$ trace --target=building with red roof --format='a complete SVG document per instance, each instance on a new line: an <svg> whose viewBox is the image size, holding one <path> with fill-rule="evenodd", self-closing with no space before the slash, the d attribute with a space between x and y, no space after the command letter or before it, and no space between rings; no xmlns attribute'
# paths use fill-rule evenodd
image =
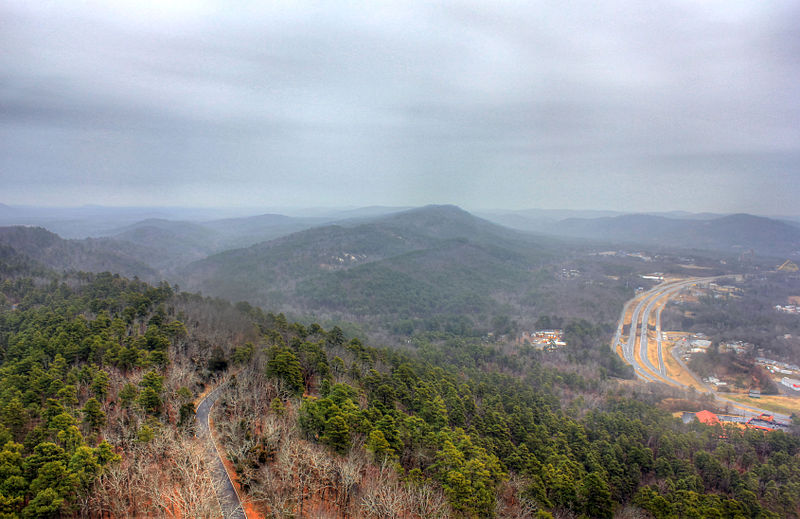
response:
<svg viewBox="0 0 800 519"><path fill-rule="evenodd" d="M708 425L719 425L720 421L718 417L713 413L707 410L702 410L704 411L696 412L695 416L699 422Z"/></svg>

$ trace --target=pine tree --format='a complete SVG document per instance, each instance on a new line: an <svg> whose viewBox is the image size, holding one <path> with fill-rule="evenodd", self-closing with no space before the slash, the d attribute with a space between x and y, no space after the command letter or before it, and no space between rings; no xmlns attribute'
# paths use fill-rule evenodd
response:
<svg viewBox="0 0 800 519"><path fill-rule="evenodd" d="M373 455L376 461L380 462L387 458L393 457L395 452L391 447L389 443L379 429L373 429L370 433L366 445L367 450L373 453Z"/></svg>
<svg viewBox="0 0 800 519"><path fill-rule="evenodd" d="M281 378L291 390L297 393L301 392L303 388L303 382L301 366L297 358L291 350L287 349L273 351L272 359L267 364L267 376Z"/></svg>
<svg viewBox="0 0 800 519"><path fill-rule="evenodd" d="M138 404L145 412L153 414L158 414L161 408L162 402L158 394L150 387L145 387L141 392L137 400Z"/></svg>
<svg viewBox="0 0 800 519"><path fill-rule="evenodd" d="M106 422L106 416L98 400L94 398L90 398L83 407L84 422L89 425L90 428L95 429L102 427Z"/></svg>
<svg viewBox="0 0 800 519"><path fill-rule="evenodd" d="M92 391L98 399L103 400L107 395L110 383L109 376L107 372L103 370L99 370L93 378L91 386Z"/></svg>
<svg viewBox="0 0 800 519"><path fill-rule="evenodd" d="M130 383L126 383L119 392L118 396L120 400L120 404L125 408L130 407L131 403L137 398L138 394L138 390L134 385Z"/></svg>
<svg viewBox="0 0 800 519"><path fill-rule="evenodd" d="M350 432L346 421L342 415L336 414L329 419L325 424L325 432L321 439L325 443L338 452L343 453L347 451L350 447Z"/></svg>
<svg viewBox="0 0 800 519"><path fill-rule="evenodd" d="M597 473L593 472L587 475L582 484L581 493L584 500L585 513L590 517L602 519L613 517L614 504L611 498L611 494L606 483L601 478Z"/></svg>

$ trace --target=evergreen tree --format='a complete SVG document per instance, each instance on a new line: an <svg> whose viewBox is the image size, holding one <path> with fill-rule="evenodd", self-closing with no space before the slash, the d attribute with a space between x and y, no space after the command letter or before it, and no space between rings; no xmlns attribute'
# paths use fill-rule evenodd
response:
<svg viewBox="0 0 800 519"><path fill-rule="evenodd" d="M91 386L92 391L97 398L102 401L107 396L110 383L109 376L107 372L103 370L99 370L93 378Z"/></svg>
<svg viewBox="0 0 800 519"><path fill-rule="evenodd" d="M297 393L301 392L303 388L303 381L300 363L294 353L288 349L272 350L272 357L267 364L267 376L278 378L284 381L289 389Z"/></svg>
<svg viewBox="0 0 800 519"><path fill-rule="evenodd" d="M613 517L614 505L611 497L611 493L608 489L607 485L599 475L593 472L587 475L584 479L582 483L581 493L584 501L584 509L586 514L590 517L601 519L609 518Z"/></svg>
<svg viewBox="0 0 800 519"><path fill-rule="evenodd" d="M395 452L391 447L389 443L379 429L373 429L370 433L366 445L368 451L372 452L374 459L379 462L387 458L393 457Z"/></svg>
<svg viewBox="0 0 800 519"><path fill-rule="evenodd" d="M87 423L90 428L96 429L106 424L106 416L100 403L94 398L90 398L83 407L84 422Z"/></svg>
<svg viewBox="0 0 800 519"><path fill-rule="evenodd" d="M343 453L350 449L350 429L344 417L340 414L336 414L329 419L325 424L325 432L321 440L338 452Z"/></svg>

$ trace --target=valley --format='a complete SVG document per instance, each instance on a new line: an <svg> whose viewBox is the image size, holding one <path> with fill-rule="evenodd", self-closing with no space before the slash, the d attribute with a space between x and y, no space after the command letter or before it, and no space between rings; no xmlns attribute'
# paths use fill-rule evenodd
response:
<svg viewBox="0 0 800 519"><path fill-rule="evenodd" d="M800 411L800 399L796 397L770 397L770 409L757 407L761 399L746 398L748 393L738 394L721 394L699 378L680 358L675 341L665 348L662 347L664 332L661 327L661 313L664 307L681 291L697 285L707 285L720 278L711 277L667 281L627 303L619 322L616 334L612 345L627 362L634 366L637 377L648 382L659 382L683 388L690 388L698 393L711 395L718 405L747 417L765 414L772 414L786 423L790 423L790 414ZM664 358L666 354L664 349L674 358L673 369L668 370ZM626 334L628 340L622 340ZM634 311L628 310L633 305ZM775 414L775 409L782 411ZM626 328L628 333L622 334Z"/></svg>
<svg viewBox="0 0 800 519"><path fill-rule="evenodd" d="M799 2L631 2L484 2L473 0L378 2L0 1L0 519L800 519L800 115Z"/></svg>
<svg viewBox="0 0 800 519"><path fill-rule="evenodd" d="M731 255L729 250L676 249L537 234L502 227L454 206L431 206L317 224L243 247L235 247L237 222L227 238L222 224L211 241L207 223L145 221L111 238L63 239L44 229L14 226L0 231L0 343L4 352L0 377L0 436L7 439L4 456L19 456L28 468L8 510L23 516L42 503L59 513L212 517L440 517L615 517L628 512L666 518L690 505L711 515L727 508L762 517L791 516L800 504L788 482L777 487L779 502L760 489L775 468L796 470L786 459L800 451L792 423L799 399L769 393L773 383L754 356L790 366L799 329L795 315L782 310L800 290L795 271L774 269L788 263L765 254ZM704 423L677 420L703 409L755 419L760 429L725 425L723 435ZM683 340L704 337L704 351L687 355ZM731 449L738 457L723 467L710 460ZM272 217L246 221L272 233ZM37 456L50 448L56 465L42 465ZM708 379L740 384L726 392ZM48 472L57 470L69 484L57 485ZM759 400L747 394L752 388L763 389ZM133 280L103 270L134 274ZM674 464L686 474L665 471Z"/></svg>

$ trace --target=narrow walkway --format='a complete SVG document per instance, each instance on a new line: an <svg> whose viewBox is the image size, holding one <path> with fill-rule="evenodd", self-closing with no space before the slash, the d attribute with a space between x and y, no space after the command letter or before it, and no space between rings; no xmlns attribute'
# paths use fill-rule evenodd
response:
<svg viewBox="0 0 800 519"><path fill-rule="evenodd" d="M214 461L212 465L212 476L217 493L223 519L247 519L236 490L226 470L220 455L219 449L211 434L209 419L211 410L220 394L219 389L228 382L225 381L203 398L197 408L196 414L197 436L206 440L210 456Z"/></svg>

